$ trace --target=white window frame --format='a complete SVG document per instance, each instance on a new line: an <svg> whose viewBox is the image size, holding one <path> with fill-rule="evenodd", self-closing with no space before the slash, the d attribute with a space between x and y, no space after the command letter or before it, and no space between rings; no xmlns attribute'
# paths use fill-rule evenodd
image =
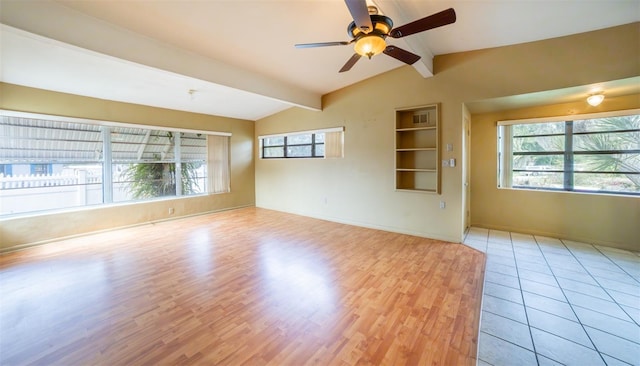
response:
<svg viewBox="0 0 640 366"><path fill-rule="evenodd" d="M211 136L227 137L226 154L223 158L227 158L226 171L221 172L222 178L227 180L212 189L211 184L206 187L207 192L198 195L209 195L230 192L230 139L233 133L180 128L173 128L161 126L139 124L123 123L110 121L51 115L5 110L0 109L0 116L45 120L92 125L102 127L103 145L104 143L103 160L111 162L103 165L103 180L102 184L103 200L101 204L94 204L87 206L73 206L56 209L49 209L42 211L29 211L5 215L0 217L6 217L20 215L35 215L64 210L77 210L89 207L102 207L115 204L126 204L147 201L193 197L193 195L186 196L181 194L179 185L176 186L176 195L157 197L152 199L124 201L113 203L112 196L113 176L111 172L112 164L110 156L111 147L110 140L111 135L109 132L111 127L123 127L162 131L166 131L179 134L180 132L200 134ZM176 162L176 173L179 177L181 167L180 158ZM211 165L207 166L208 182L212 179ZM175 148L175 153L180 157L180 147L179 142ZM211 154L209 147L209 139L207 139L207 155ZM210 165L210 159L209 155L205 163Z"/></svg>
<svg viewBox="0 0 640 366"><path fill-rule="evenodd" d="M543 191L557 191L573 193L602 194L629 195L637 196L638 194L634 192L622 191L605 191L574 189L573 183L569 189L564 183L564 189L557 189L549 187L514 187L512 179L513 175L513 157L512 146L513 136L511 126L516 125L549 123L575 121L613 117L621 117L633 115L640 115L640 109L631 109L629 110L623 110L606 112L560 116L515 120L505 120L497 122L497 156L498 188L507 189L529 189ZM571 174L570 180L573 181L574 170L566 171L562 172L567 180L566 174ZM564 151L566 156L567 145L565 146ZM573 156L572 151L569 155Z"/></svg>

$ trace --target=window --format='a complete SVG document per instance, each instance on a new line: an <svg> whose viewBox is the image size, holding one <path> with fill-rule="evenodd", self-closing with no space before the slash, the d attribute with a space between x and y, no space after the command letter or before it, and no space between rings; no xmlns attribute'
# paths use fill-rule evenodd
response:
<svg viewBox="0 0 640 366"><path fill-rule="evenodd" d="M5 176L11 176L12 174L12 168L11 164L0 164L0 175Z"/></svg>
<svg viewBox="0 0 640 366"><path fill-rule="evenodd" d="M44 175L51 174L52 172L52 165L50 164L31 164L30 169L32 175Z"/></svg>
<svg viewBox="0 0 640 366"><path fill-rule="evenodd" d="M113 175L113 201L117 202L168 196L180 196L206 193L207 163L207 143L205 135L195 133L124 127L111 127L111 148Z"/></svg>
<svg viewBox="0 0 640 366"><path fill-rule="evenodd" d="M306 133L294 135L265 138L262 141L262 158L313 158L324 157L324 133Z"/></svg>
<svg viewBox="0 0 640 366"><path fill-rule="evenodd" d="M578 116L562 121L532 121L519 123L515 121L499 122L498 134L499 148L499 187L625 194L640 195L640 114L633 110L633 114L619 113L615 115L609 114Z"/></svg>
<svg viewBox="0 0 640 366"><path fill-rule="evenodd" d="M342 128L314 131L308 131L277 135L261 136L259 138L261 149L261 158L265 159L278 158L314 158L337 157L342 157L343 153L342 148L343 143Z"/></svg>
<svg viewBox="0 0 640 366"><path fill-rule="evenodd" d="M179 130L151 129L138 126L115 124L104 125L72 119L49 118L45 116L27 117L19 113L3 112L7 114L0 116L0 215L4 215L93 205L210 193L229 192L229 134L212 135L206 132ZM212 179L216 180L215 186L210 183Z"/></svg>

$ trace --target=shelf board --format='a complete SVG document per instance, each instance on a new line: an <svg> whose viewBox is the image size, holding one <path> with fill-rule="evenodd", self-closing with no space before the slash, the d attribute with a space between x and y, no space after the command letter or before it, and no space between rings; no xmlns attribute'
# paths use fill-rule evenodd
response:
<svg viewBox="0 0 640 366"><path fill-rule="evenodd" d="M436 126L430 126L428 127L422 127L404 128L398 128L397 127L396 132L409 132L423 130L435 130L436 128Z"/></svg>
<svg viewBox="0 0 640 366"><path fill-rule="evenodd" d="M396 191L408 192L412 192L431 193L437 193L437 190L433 189L427 189L409 188L397 188Z"/></svg>
<svg viewBox="0 0 640 366"><path fill-rule="evenodd" d="M403 152L422 151L436 151L436 147L429 147L425 148L399 148L395 150L398 152Z"/></svg>
<svg viewBox="0 0 640 366"><path fill-rule="evenodd" d="M410 168L397 168L396 171L399 172L437 172L437 170L435 169L428 169Z"/></svg>

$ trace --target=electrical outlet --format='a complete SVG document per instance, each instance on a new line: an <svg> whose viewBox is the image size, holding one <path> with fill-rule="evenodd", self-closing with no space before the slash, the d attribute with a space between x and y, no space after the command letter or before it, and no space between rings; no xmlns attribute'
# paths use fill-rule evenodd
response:
<svg viewBox="0 0 640 366"><path fill-rule="evenodd" d="M439 207L441 208L439 209L445 209L446 205L445 201L440 201Z"/></svg>
<svg viewBox="0 0 640 366"><path fill-rule="evenodd" d="M442 167L449 167L449 162L450 164L449 160L442 160Z"/></svg>
<svg viewBox="0 0 640 366"><path fill-rule="evenodd" d="M175 211L175 209L173 208L169 208L168 213L170 214L168 215L173 215Z"/></svg>
<svg viewBox="0 0 640 366"><path fill-rule="evenodd" d="M447 144L446 145L446 151L453 151L453 145L449 143Z"/></svg>

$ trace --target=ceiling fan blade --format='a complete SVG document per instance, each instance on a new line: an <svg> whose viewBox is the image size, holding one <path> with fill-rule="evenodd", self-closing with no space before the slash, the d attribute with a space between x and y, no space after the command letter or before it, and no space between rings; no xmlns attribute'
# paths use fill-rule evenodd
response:
<svg viewBox="0 0 640 366"><path fill-rule="evenodd" d="M386 47L383 53L387 55L397 59L405 63L410 65L418 61L421 57L417 55L403 49L391 45Z"/></svg>
<svg viewBox="0 0 640 366"><path fill-rule="evenodd" d="M412 22L391 30L389 36L393 38L399 38L449 24L456 22L456 15L453 7Z"/></svg>
<svg viewBox="0 0 640 366"><path fill-rule="evenodd" d="M361 57L362 56L357 53L354 53L352 56L344 65L339 71L339 73L345 72L350 70Z"/></svg>
<svg viewBox="0 0 640 366"><path fill-rule="evenodd" d="M373 26L366 2L366 0L344 0L354 21L356 25L362 32L367 33L371 32L373 30Z"/></svg>
<svg viewBox="0 0 640 366"><path fill-rule="evenodd" d="M352 42L346 41L338 41L336 42L327 42L313 43L299 44L295 44L296 49L297 48L308 48L319 47L332 46L347 45L351 43Z"/></svg>

